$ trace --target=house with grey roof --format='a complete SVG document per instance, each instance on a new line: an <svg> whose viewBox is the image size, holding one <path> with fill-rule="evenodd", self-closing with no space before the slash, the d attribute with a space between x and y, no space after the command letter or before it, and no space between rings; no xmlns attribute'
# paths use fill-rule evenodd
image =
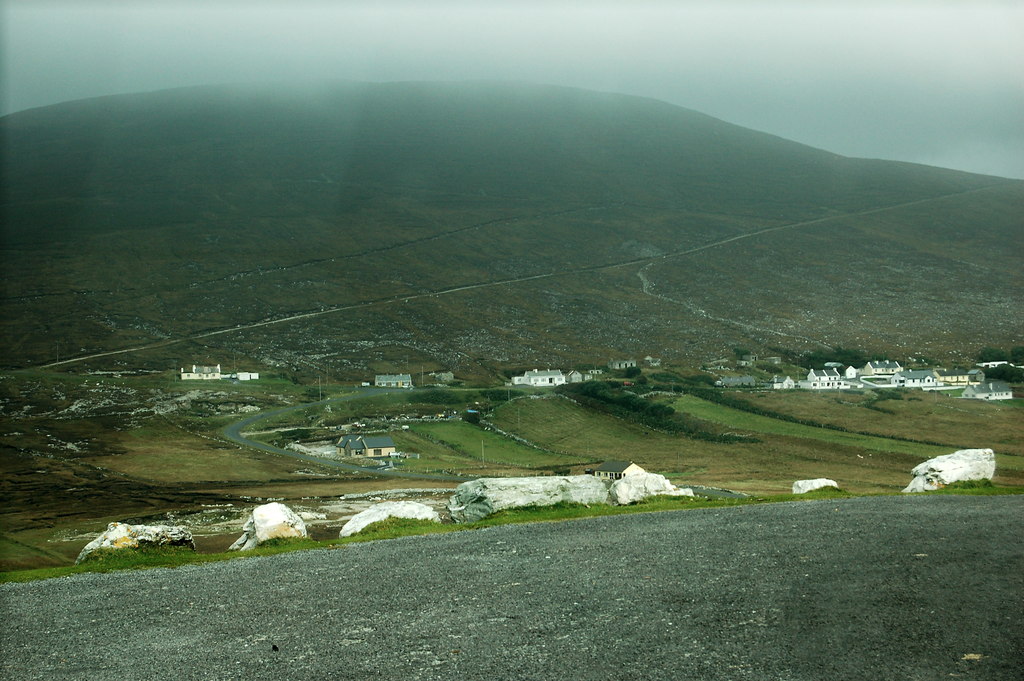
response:
<svg viewBox="0 0 1024 681"><path fill-rule="evenodd" d="M516 376L512 378L512 385L525 385L535 387L551 387L565 384L567 381L566 376L559 370L527 370L523 376Z"/></svg>
<svg viewBox="0 0 1024 681"><path fill-rule="evenodd" d="M374 458L395 456L396 446L391 436L372 436L357 434L350 434L342 437L337 444L339 450L343 450L345 456L357 456Z"/></svg>
<svg viewBox="0 0 1024 681"><path fill-rule="evenodd" d="M647 472L643 468L630 461L606 461L599 467L588 472L599 478L607 480L617 480L630 475Z"/></svg>
<svg viewBox="0 0 1024 681"><path fill-rule="evenodd" d="M922 370L904 370L897 373L890 378L891 383L900 387L925 389L944 385L938 379L934 370L930 369L924 369Z"/></svg>
<svg viewBox="0 0 1024 681"><path fill-rule="evenodd" d="M729 377L724 377L715 382L715 385L719 387L731 388L736 387L755 387L757 384L757 379L752 376L746 375L747 376Z"/></svg>
<svg viewBox="0 0 1024 681"><path fill-rule="evenodd" d="M1012 389L1008 383L1001 381L989 381L976 385L971 385L964 389L961 397L968 399L991 400L1007 400L1013 398Z"/></svg>
<svg viewBox="0 0 1024 681"><path fill-rule="evenodd" d="M612 360L608 362L608 368L614 370L620 370L638 366L636 360L632 359L625 359L623 360Z"/></svg>
<svg viewBox="0 0 1024 681"><path fill-rule="evenodd" d="M781 377L783 376L774 376L769 383L769 386L773 389L794 389L796 386L796 382L789 376Z"/></svg>
<svg viewBox="0 0 1024 681"><path fill-rule="evenodd" d="M902 370L902 366L897 361L883 360L878 360L868 362L861 371L861 374L867 376L891 376Z"/></svg>
<svg viewBox="0 0 1024 681"><path fill-rule="evenodd" d="M181 380L214 380L223 378L220 364L209 366L192 365L191 371L187 371L183 366L180 370L180 376Z"/></svg>
<svg viewBox="0 0 1024 681"><path fill-rule="evenodd" d="M413 384L412 379L410 374L403 374L391 375L385 374L375 376L374 387L381 387L413 388Z"/></svg>
<svg viewBox="0 0 1024 681"><path fill-rule="evenodd" d="M819 370L813 369L809 371L806 379L798 383L798 386L803 389L816 390L838 390L847 389L851 387L845 379L844 375L834 368L828 368Z"/></svg>

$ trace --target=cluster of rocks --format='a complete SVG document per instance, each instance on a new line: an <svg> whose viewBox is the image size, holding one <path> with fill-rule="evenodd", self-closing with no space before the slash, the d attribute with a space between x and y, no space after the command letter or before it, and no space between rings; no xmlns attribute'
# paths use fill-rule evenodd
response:
<svg viewBox="0 0 1024 681"><path fill-rule="evenodd" d="M965 449L930 459L911 469L912 479L902 493L913 493L938 490L956 482L991 480L995 473L995 457L992 449ZM818 489L831 487L838 488L839 484L827 477L807 480L800 480L793 483L792 494L802 494Z"/></svg>
<svg viewBox="0 0 1024 681"><path fill-rule="evenodd" d="M663 475L639 471L609 483L592 475L509 478L482 478L459 484L446 507L455 523L474 522L505 509L556 505L560 503L589 505L600 504L629 505L652 496L695 496L691 489L674 487ZM968 449L930 459L912 469L913 479L903 492L917 492L935 490L958 481L991 480L995 471L994 452L990 449ZM143 548L149 546L183 546L195 549L192 534L183 527L135 525L115 523L83 549L76 562L80 563L97 549ZM229 550L249 550L272 539L302 538L308 536L303 518L284 504L273 502L256 507L244 524L242 536L231 545ZM341 529L339 537L351 536L386 518L403 518L441 522L440 514L426 504L409 501L385 501L355 515ZM792 493L799 494L822 488L838 487L836 481L826 478L795 481Z"/></svg>

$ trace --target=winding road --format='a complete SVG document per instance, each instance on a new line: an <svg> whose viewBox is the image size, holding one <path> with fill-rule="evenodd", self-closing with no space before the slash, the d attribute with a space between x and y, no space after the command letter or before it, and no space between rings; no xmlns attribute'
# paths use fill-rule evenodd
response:
<svg viewBox="0 0 1024 681"><path fill-rule="evenodd" d="M401 389L379 388L356 388L353 393L337 397L274 409L258 413L224 427L220 432L223 437L235 444L328 467L380 476L401 478L463 482L472 478L435 474L406 472L389 469L363 467L323 458L281 448L246 437L242 432L262 420L314 407L402 391Z"/></svg>

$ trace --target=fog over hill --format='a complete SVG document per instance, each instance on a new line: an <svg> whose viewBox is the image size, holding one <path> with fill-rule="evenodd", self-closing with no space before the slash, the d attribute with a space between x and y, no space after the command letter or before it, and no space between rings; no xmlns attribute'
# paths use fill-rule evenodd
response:
<svg viewBox="0 0 1024 681"><path fill-rule="evenodd" d="M796 351L829 344L942 358L971 355L980 345L1018 342L1023 296L1019 254L1024 251L1024 182L901 163L844 158L650 99L547 86L479 83L339 83L204 87L90 99L20 112L0 119L4 269L2 353L10 367L176 340L153 350L92 360L94 364L169 366L237 354L275 365L319 365L341 372L426 366L474 371L500 363L599 361L618 354L705 359L733 346Z"/></svg>

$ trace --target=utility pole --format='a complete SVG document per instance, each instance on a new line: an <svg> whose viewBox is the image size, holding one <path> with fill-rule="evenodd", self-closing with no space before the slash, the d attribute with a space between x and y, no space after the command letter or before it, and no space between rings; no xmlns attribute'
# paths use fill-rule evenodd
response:
<svg viewBox="0 0 1024 681"><path fill-rule="evenodd" d="M482 464L485 461L484 456L484 442L485 441L481 440L481 460Z"/></svg>

